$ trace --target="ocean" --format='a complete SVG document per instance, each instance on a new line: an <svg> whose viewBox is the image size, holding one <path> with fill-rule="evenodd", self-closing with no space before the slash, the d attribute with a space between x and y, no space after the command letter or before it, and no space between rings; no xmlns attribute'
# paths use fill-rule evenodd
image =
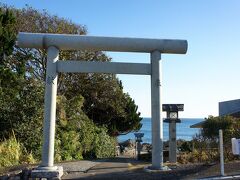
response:
<svg viewBox="0 0 240 180"><path fill-rule="evenodd" d="M204 120L205 119L193 118L181 118L181 123L177 123L177 139L191 140L194 135L199 132L199 129L197 128L190 128L191 125L195 124ZM143 142L144 143L151 143L151 118L142 118L144 119L140 122L143 124L141 129L137 132L144 133ZM134 132L132 132L125 135L122 135L118 136L118 142L121 142L130 139L135 139ZM167 123L163 123L163 135L164 141L167 141L169 139L168 132L168 128L169 124Z"/></svg>

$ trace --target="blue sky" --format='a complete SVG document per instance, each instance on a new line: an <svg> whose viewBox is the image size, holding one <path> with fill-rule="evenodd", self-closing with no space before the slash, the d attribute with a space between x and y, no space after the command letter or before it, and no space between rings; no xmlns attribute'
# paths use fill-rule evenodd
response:
<svg viewBox="0 0 240 180"><path fill-rule="evenodd" d="M98 1L89 0L85 1L73 0L66 1L62 0L43 0L39 1L31 0L1 0L0 2L20 8L24 7L27 4L39 10L45 9L52 14L69 19L76 23L86 25L90 35L105 36L134 37L174 39L184 39L188 40L189 47L186 55L173 55L165 54L162 56L163 68L163 103L181 103L185 104L185 111L180 113L180 117L190 117L203 118L209 115L218 115L218 102L228 100L240 98L240 85L239 81L240 73L240 24L239 20L240 16L240 0L193 0L150 0L146 1L134 0L126 0L116 1L106 0ZM146 76L124 75L117 75L123 82L124 88L135 100L143 117L151 117L150 96L150 77ZM113 58L113 61L126 62L149 62L149 54L137 53L110 53L106 53Z"/></svg>

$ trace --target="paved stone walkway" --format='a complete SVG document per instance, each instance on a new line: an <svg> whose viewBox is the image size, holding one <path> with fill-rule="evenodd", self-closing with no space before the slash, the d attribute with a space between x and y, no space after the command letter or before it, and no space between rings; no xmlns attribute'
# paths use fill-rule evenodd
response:
<svg viewBox="0 0 240 180"><path fill-rule="evenodd" d="M93 161L76 161L60 163L55 165L63 166L64 172L62 179L125 179L133 180L140 179L164 179L168 180L187 179L205 179L211 177L210 179L219 179L220 173L220 169L219 164L213 164L209 165L203 164L196 164L180 165L174 166L167 164L171 169L170 171L152 172L147 172L143 169L151 164L149 162L137 161L130 158L119 157L112 159L105 159ZM240 179L240 161L235 161L233 162L225 163L225 173L230 177L224 177L224 179ZM5 178L16 178L21 179L19 174L24 167L20 166L15 168L13 167L7 171L6 171L5 175L0 177L0 179ZM233 175L239 175L234 177Z"/></svg>
<svg viewBox="0 0 240 180"><path fill-rule="evenodd" d="M187 179L195 179L211 177L215 176L215 177L220 175L220 169L219 164L208 165L198 164L194 164L177 166L173 166L169 165L172 170L163 172L147 172L143 169L151 164L150 163L144 162L140 162L133 159L127 158L118 158L114 159L98 161L94 162L93 166L83 172L84 171L77 171L65 173L62 179L130 179L134 180L139 179L164 179L168 180ZM240 174L240 161L236 162L232 162L225 165L225 170L227 175ZM80 162L83 167L86 162Z"/></svg>
<svg viewBox="0 0 240 180"><path fill-rule="evenodd" d="M137 160L126 158L115 158L117 159L98 160L93 163L91 167L85 168L85 171L76 171L72 172L70 171L66 173L65 174L62 179L73 179L88 178L86 179L92 178L96 179L95 178L99 179L104 178L104 179L108 178L112 178L117 179L120 174L125 173L132 169L133 167L132 163L140 163L136 161ZM81 163L78 165L84 166L88 164L90 165L87 161L83 162L79 161Z"/></svg>

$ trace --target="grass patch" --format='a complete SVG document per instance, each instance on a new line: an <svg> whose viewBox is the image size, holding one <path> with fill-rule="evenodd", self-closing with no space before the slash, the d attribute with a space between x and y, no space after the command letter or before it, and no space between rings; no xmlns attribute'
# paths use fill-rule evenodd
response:
<svg viewBox="0 0 240 180"><path fill-rule="evenodd" d="M33 156L32 153L28 153L24 147L17 141L14 135L9 139L5 139L4 141L0 142L0 168L6 167L13 166L21 164L31 164L36 162L36 161Z"/></svg>

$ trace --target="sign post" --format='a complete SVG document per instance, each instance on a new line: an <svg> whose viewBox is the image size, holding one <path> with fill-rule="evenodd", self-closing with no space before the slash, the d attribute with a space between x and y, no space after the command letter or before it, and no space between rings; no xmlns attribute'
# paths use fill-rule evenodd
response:
<svg viewBox="0 0 240 180"><path fill-rule="evenodd" d="M144 135L144 133L134 133L135 137L135 143L136 155L136 159L139 160L140 158L140 156L142 148L141 141L142 143L142 138Z"/></svg>
<svg viewBox="0 0 240 180"><path fill-rule="evenodd" d="M220 155L220 160L221 174L223 177L225 175L224 170L224 156L223 152L224 154L223 145L223 134L221 128L219 131L219 141Z"/></svg>

